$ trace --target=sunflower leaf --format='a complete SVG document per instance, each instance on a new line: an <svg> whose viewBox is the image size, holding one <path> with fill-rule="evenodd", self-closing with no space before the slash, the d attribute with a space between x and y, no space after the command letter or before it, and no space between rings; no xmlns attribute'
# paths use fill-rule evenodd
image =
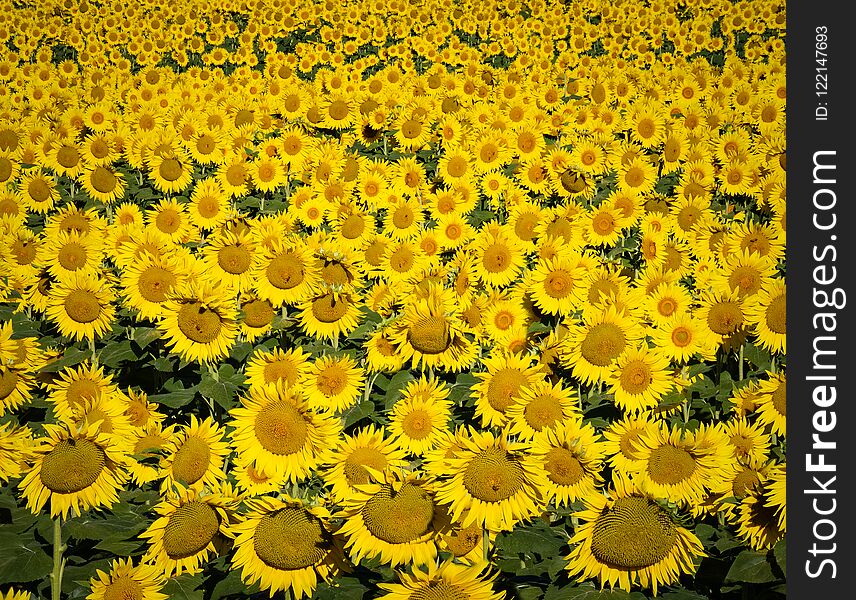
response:
<svg viewBox="0 0 856 600"><path fill-rule="evenodd" d="M204 590L202 587L203 580L201 575L189 575L185 573L177 577L171 578L161 591L172 600L202 600L204 596Z"/></svg>
<svg viewBox="0 0 856 600"><path fill-rule="evenodd" d="M135 360L137 357L131 346L130 340L123 340L125 341L111 343L100 351L98 355L98 359L99 363L107 367L116 368L124 362Z"/></svg>
<svg viewBox="0 0 856 600"><path fill-rule="evenodd" d="M0 533L0 581L7 583L26 582L38 580L46 577L52 568L52 558L35 538L33 530L17 533L4 529Z"/></svg>
<svg viewBox="0 0 856 600"><path fill-rule="evenodd" d="M761 554L750 550L745 550L739 554L731 566L725 578L726 582L764 583L776 580L775 576L765 554Z"/></svg>

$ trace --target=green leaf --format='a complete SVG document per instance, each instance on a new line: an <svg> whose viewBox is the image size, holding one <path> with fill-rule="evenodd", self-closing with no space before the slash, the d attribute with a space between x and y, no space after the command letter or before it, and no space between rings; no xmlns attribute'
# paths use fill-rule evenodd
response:
<svg viewBox="0 0 856 600"><path fill-rule="evenodd" d="M413 375L408 371L400 371L391 378L386 390L385 407L389 410L398 400L402 395L402 390L408 382L414 379Z"/></svg>
<svg viewBox="0 0 856 600"><path fill-rule="evenodd" d="M559 588L555 588L551 586L544 595L543 600L631 600L633 597L628 593L622 590L601 590L586 586L577 586L572 585Z"/></svg>
<svg viewBox="0 0 856 600"><path fill-rule="evenodd" d="M786 537L777 542L773 549L773 553L777 564L783 573L787 573L786 566Z"/></svg>
<svg viewBox="0 0 856 600"><path fill-rule="evenodd" d="M250 594L258 591L258 585L249 586L242 582L239 571L230 571L226 576L215 584L210 597L208 600L219 600L226 597L235 595L243 598Z"/></svg>
<svg viewBox="0 0 856 600"><path fill-rule="evenodd" d="M765 554L747 550L740 553L735 560L728 572L725 579L726 582L764 583L776 580L775 576Z"/></svg>
<svg viewBox="0 0 856 600"><path fill-rule="evenodd" d="M323 582L319 583L312 598L314 600L361 600L366 594L368 589L355 578L351 577L344 577L334 580L330 585Z"/></svg>
<svg viewBox="0 0 856 600"><path fill-rule="evenodd" d="M152 327L138 327L134 329L133 335L133 339L142 350L151 343L161 337L161 331Z"/></svg>
<svg viewBox="0 0 856 600"><path fill-rule="evenodd" d="M505 555L526 554L535 553L545 557L558 555L562 547L566 543L566 539L558 534L557 530L543 521L536 521L536 524L516 528L511 532L500 535L496 541L496 548Z"/></svg>
<svg viewBox="0 0 856 600"><path fill-rule="evenodd" d="M202 587L203 580L200 574L191 576L185 573L177 577L170 579L161 591L163 593L172 600L203 600L204 594Z"/></svg>
<svg viewBox="0 0 856 600"><path fill-rule="evenodd" d="M700 595L694 592L687 590L677 590L675 591L667 592L662 597L663 600L709 600L707 596Z"/></svg>
<svg viewBox="0 0 856 600"><path fill-rule="evenodd" d="M0 533L0 581L7 583L28 582L42 579L50 573L53 565L52 558L36 539L32 530L25 533L15 533L4 528Z"/></svg>
<svg viewBox="0 0 856 600"><path fill-rule="evenodd" d="M87 359L90 355L90 351L71 346L64 349L62 357L44 366L41 370L45 372L58 372L67 367L75 366Z"/></svg>
<svg viewBox="0 0 856 600"><path fill-rule="evenodd" d="M133 361L138 358L132 349L131 342L127 340L119 342L112 342L104 348L98 353L98 360L100 364L112 368L116 368L123 363L129 361Z"/></svg>
<svg viewBox="0 0 856 600"><path fill-rule="evenodd" d="M342 416L344 423L344 427L347 428L367 417L369 417L375 413L376 408L373 402L369 401L362 401L343 412Z"/></svg>
<svg viewBox="0 0 856 600"><path fill-rule="evenodd" d="M149 395L147 400L173 408L178 408L186 405L192 401L196 392L196 387L192 388L177 390L162 394Z"/></svg>
<svg viewBox="0 0 856 600"><path fill-rule="evenodd" d="M229 410L235 406L235 402L234 395L235 387L227 384L223 382L214 380L207 372L203 377L198 387L199 392L205 397L211 399L223 408Z"/></svg>

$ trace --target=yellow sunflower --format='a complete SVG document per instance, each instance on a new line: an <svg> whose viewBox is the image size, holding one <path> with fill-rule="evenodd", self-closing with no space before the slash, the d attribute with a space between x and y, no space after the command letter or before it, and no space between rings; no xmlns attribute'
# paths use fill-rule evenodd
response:
<svg viewBox="0 0 856 600"><path fill-rule="evenodd" d="M774 353L786 353L786 328L786 285L784 279L773 279L765 284L753 299L747 304L745 314L748 323L754 325L753 334L760 346Z"/></svg>
<svg viewBox="0 0 856 600"><path fill-rule="evenodd" d="M163 305L164 316L159 320L158 327L165 337L167 345L186 360L208 363L227 357L238 333L237 312L234 299L227 296L227 291L205 279L190 280L183 285L172 289Z"/></svg>
<svg viewBox="0 0 856 600"><path fill-rule="evenodd" d="M503 228L484 227L473 243L471 247L475 257L475 274L484 284L493 287L503 287L509 285L518 275L520 271L524 266L524 247L517 236Z"/></svg>
<svg viewBox="0 0 856 600"><path fill-rule="evenodd" d="M51 287L46 312L47 316L58 328L61 335L78 340L85 339L92 340L103 335L110 330L115 314L114 300L115 295L109 282L91 274L75 273Z"/></svg>
<svg viewBox="0 0 856 600"><path fill-rule="evenodd" d="M213 235L207 238L205 247L202 253L202 259L207 271L206 276L218 281L238 292L246 292L254 285L254 264L257 259L256 250L248 233L235 233L227 232L219 235Z"/></svg>
<svg viewBox="0 0 856 600"><path fill-rule="evenodd" d="M34 446L32 432L28 425L17 426L12 422L0 424L0 483L5 483L22 475L27 469L33 457L32 452Z"/></svg>
<svg viewBox="0 0 856 600"><path fill-rule="evenodd" d="M768 379L760 382L757 392L757 406L758 422L778 436L784 437L786 433L787 410L786 401L786 374L782 372L777 373L767 372Z"/></svg>
<svg viewBox="0 0 856 600"><path fill-rule="evenodd" d="M396 446L411 454L421 456L435 446L447 428L452 415L452 402L448 400L449 390L439 379L429 380L423 377L408 382L402 393L402 397L393 405L389 420L388 430Z"/></svg>
<svg viewBox="0 0 856 600"><path fill-rule="evenodd" d="M667 356L656 350L650 350L645 343L630 348L617 359L605 379L610 391L614 396L614 402L622 411L636 414L656 407L662 397L672 389L673 382L668 370L670 362Z"/></svg>
<svg viewBox="0 0 856 600"><path fill-rule="evenodd" d="M351 407L356 403L363 391L365 376L363 371L350 356L333 357L328 355L319 357L308 369L300 383L303 392L311 409L320 412L328 412L339 413Z"/></svg>
<svg viewBox="0 0 856 600"><path fill-rule="evenodd" d="M303 242L276 242L272 247L264 249L257 261L253 278L256 282L255 290L260 298L268 300L276 307L286 304L293 305L305 300L310 296L313 290L320 282L320 274L317 262L313 259L309 249Z"/></svg>
<svg viewBox="0 0 856 600"><path fill-rule="evenodd" d="M302 301L298 306L300 311L299 316L302 329L309 335L317 339L328 340L337 340L342 335L348 335L359 325L360 305L359 299L355 294L343 293L319 288L312 296Z"/></svg>
<svg viewBox="0 0 856 600"><path fill-rule="evenodd" d="M226 538L233 538L234 516L237 500L231 487L223 486L215 491L202 493L193 489L186 489L176 494L170 494L154 507L154 512L158 515L146 531L139 534L140 538L148 540L148 547L142 559L145 563L152 565L159 574L170 577L184 573L195 574L223 544Z"/></svg>
<svg viewBox="0 0 856 600"><path fill-rule="evenodd" d="M151 320L155 321L164 315L164 305L171 291L186 281L186 274L190 267L175 254L155 255L145 252L121 271L120 282L126 302L130 307L136 309L138 318Z"/></svg>
<svg viewBox="0 0 856 600"><path fill-rule="evenodd" d="M705 555L701 541L690 531L678 525L672 515L650 496L639 490L621 475L613 477L613 488L609 497L599 494L584 499L585 509L574 515L585 524L578 527L570 541L573 548L567 557L569 574L583 579L597 578L602 586L619 587L628 592L634 584L651 589L656 596L658 586L676 583L682 573L695 573L694 558Z"/></svg>
<svg viewBox="0 0 856 600"><path fill-rule="evenodd" d="M89 579L90 592L86 600L111 600L117 597L138 600L166 600L167 596L160 591L166 582L162 575L154 565L144 563L140 563L134 566L131 558L123 559L112 560L109 572L96 569L96 576Z"/></svg>
<svg viewBox="0 0 856 600"><path fill-rule="evenodd" d="M573 375L584 382L591 383L605 380L609 375L617 359L631 348L642 335L642 330L637 321L612 305L602 310L586 310L583 315L583 323L572 326L563 341L562 363L572 369Z"/></svg>
<svg viewBox="0 0 856 600"><path fill-rule="evenodd" d="M561 383L552 384L548 381L537 380L526 386L521 388L519 393L506 412L508 418L509 434L516 435L519 441L529 441L538 434L557 427L567 420L577 418L576 405L578 400L575 392Z"/></svg>
<svg viewBox="0 0 856 600"><path fill-rule="evenodd" d="M543 430L535 434L531 442L531 447L524 459L524 463L538 481L538 485L545 503L554 502L556 507L562 507L595 494L603 482L601 474L605 452L604 444L598 441L598 436L593 427L578 418L570 418L552 428Z"/></svg>
<svg viewBox="0 0 856 600"><path fill-rule="evenodd" d="M35 445L32 450L33 466L20 482L18 486L27 502L27 507L36 515L50 499L50 516L66 518L71 512L76 516L91 508L109 508L118 501L118 492L127 479L126 465L127 457L108 435L98 432L95 424L79 429L61 425L44 424L46 436L35 440Z"/></svg>
<svg viewBox="0 0 856 600"><path fill-rule="evenodd" d="M456 438L456 445L449 448L450 456L442 461L444 470L451 474L438 482L436 497L441 504L448 505L451 518L465 526L476 523L489 530L506 531L512 529L515 524L537 514L541 502L537 488L537 479L524 463L523 451L527 444L509 441L506 433L495 435L489 431L480 432L472 430Z"/></svg>
<svg viewBox="0 0 856 600"><path fill-rule="evenodd" d="M451 598L471 600L502 600L506 595L501 592L494 592L492 583L499 573L498 571L492 575L483 575L484 568L483 564L472 566L448 561L438 564L431 562L424 566L428 569L414 568L410 574L403 572L398 573L400 583L379 583L379 587L387 591L379 600L410 600L418 598Z"/></svg>
<svg viewBox="0 0 856 600"><path fill-rule="evenodd" d="M556 256L547 260L540 260L537 266L532 272L529 289L535 304L544 312L553 315L567 316L579 308L583 294L586 271L580 263L564 256Z"/></svg>
<svg viewBox="0 0 856 600"><path fill-rule="evenodd" d="M307 506L301 501L285 496L280 498L266 497L246 500L248 511L233 529L235 537L235 553L232 559L234 569L240 569L242 581L249 586L257 582L263 590L269 590L271 598L278 591L284 591L297 600L313 594L319 578L328 582L342 567L341 550L336 545L329 528L329 514L324 508Z"/></svg>
<svg viewBox="0 0 856 600"><path fill-rule="evenodd" d="M161 464L159 476L163 478L161 485L161 492L166 493L177 487L197 490L206 486L213 487L220 481L225 480L224 461L230 450L228 443L224 439L225 432L223 427L218 424L210 417L201 421L194 415L190 415L190 425L183 425L171 440L163 448L165 457Z"/></svg>
<svg viewBox="0 0 856 600"><path fill-rule="evenodd" d="M702 424L693 432L670 427L662 421L658 426L643 433L638 439L636 464L631 469L633 482L641 489L659 498L664 498L677 503L692 503L700 501L704 496L706 490L716 486L731 476L736 466L727 436L721 427Z"/></svg>
<svg viewBox="0 0 856 600"><path fill-rule="evenodd" d="M241 398L241 406L230 411L233 417L231 438L233 446L242 462L254 462L259 469L273 475L282 475L291 483L303 480L321 465L329 462L342 429L339 419L314 413L302 398L281 386L252 387L246 396Z"/></svg>
<svg viewBox="0 0 856 600"><path fill-rule="evenodd" d="M408 464L405 459L407 451L396 447L391 437L385 437L385 432L372 424L341 438L328 466L322 472L323 481L330 487L332 498L337 502L344 501L358 492L357 486L384 481L383 474L392 471L403 470Z"/></svg>
<svg viewBox="0 0 856 600"><path fill-rule="evenodd" d="M357 564L363 560L377 558L382 563L393 567L403 564L423 565L433 562L437 555L436 535L438 531L448 524L445 514L437 505L433 485L413 474L402 476L387 475L384 481L357 486L358 491L343 501L341 512L336 514L345 520L339 532L347 538L345 546L351 560Z"/></svg>
<svg viewBox="0 0 856 600"><path fill-rule="evenodd" d="M253 354L246 364L245 373L251 387L282 386L287 389L295 387L308 372L310 367L309 356L301 347L297 346L286 351L276 347L267 352L260 350Z"/></svg>

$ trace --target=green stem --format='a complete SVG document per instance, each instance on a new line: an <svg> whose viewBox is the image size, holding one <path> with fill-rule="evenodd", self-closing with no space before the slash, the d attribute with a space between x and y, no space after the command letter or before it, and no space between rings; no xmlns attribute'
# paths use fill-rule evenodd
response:
<svg viewBox="0 0 856 600"><path fill-rule="evenodd" d="M98 362L96 353L96 349L94 337L89 338L89 347L91 354L91 362L93 366L97 366Z"/></svg>
<svg viewBox="0 0 856 600"><path fill-rule="evenodd" d="M742 381L744 377L744 350L745 344L741 344L739 350L738 375L738 381Z"/></svg>
<svg viewBox="0 0 856 600"><path fill-rule="evenodd" d="M54 518L53 537L53 570L50 576L51 582L51 596L52 600L60 600L61 596L61 587L64 568L66 561L63 557L65 547L62 543L62 524L61 517Z"/></svg>

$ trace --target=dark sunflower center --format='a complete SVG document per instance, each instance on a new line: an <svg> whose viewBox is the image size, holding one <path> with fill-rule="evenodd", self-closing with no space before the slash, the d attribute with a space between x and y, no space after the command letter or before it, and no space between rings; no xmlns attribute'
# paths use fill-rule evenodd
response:
<svg viewBox="0 0 856 600"><path fill-rule="evenodd" d="M164 160L163 160L159 166L159 175L165 180L169 182L178 180L182 175L183 171L181 163L176 158L169 158Z"/></svg>
<svg viewBox="0 0 856 600"><path fill-rule="evenodd" d="M386 458L383 453L376 449L371 447L360 447L355 449L344 462L344 474L347 480L350 485L361 485L369 483L371 479L369 471L365 467L367 466L375 470L383 472L387 467L388 463Z"/></svg>
<svg viewBox="0 0 856 600"><path fill-rule="evenodd" d="M707 321L710 328L713 332L722 335L728 335L734 333L743 323L743 312L737 302L723 301L715 304L709 309Z"/></svg>
<svg viewBox="0 0 856 600"><path fill-rule="evenodd" d="M582 480L585 474L582 464L574 453L563 447L554 447L545 455L545 468L551 481L558 485L570 486L576 484Z"/></svg>
<svg viewBox="0 0 856 600"><path fill-rule="evenodd" d="M365 505L362 511L363 519L366 527L373 536L392 544L401 544L410 542L424 535L428 530L434 518L434 503L427 491L417 485L405 484L396 492L391 485L384 485Z"/></svg>
<svg viewBox="0 0 856 600"><path fill-rule="evenodd" d="M525 383L522 373L515 369L505 368L496 372L491 378L487 388L487 398L488 402L493 409L503 413L507 410L518 394L520 389Z"/></svg>
<svg viewBox="0 0 856 600"><path fill-rule="evenodd" d="M296 453L305 446L308 436L308 424L304 417L296 407L283 400L269 404L260 410L255 420L254 429L256 437L263 448L274 454L281 455L288 455Z"/></svg>
<svg viewBox="0 0 856 600"><path fill-rule="evenodd" d="M273 286L279 289L292 289L304 281L304 272L305 266L300 258L291 252L278 255L271 260L266 269L266 274L267 278Z"/></svg>
<svg viewBox="0 0 856 600"><path fill-rule="evenodd" d="M190 486L203 478L209 467L211 452L208 444L202 439L195 437L188 437L176 452L173 459L172 470L175 479Z"/></svg>
<svg viewBox="0 0 856 600"><path fill-rule="evenodd" d="M116 175L102 165L94 169L90 176L90 182L93 188L98 192L105 194L113 192L117 185L118 181Z"/></svg>
<svg viewBox="0 0 856 600"><path fill-rule="evenodd" d="M255 299L241 305L244 312L244 322L247 326L255 328L265 327L271 323L275 313L271 303L265 300Z"/></svg>
<svg viewBox="0 0 856 600"><path fill-rule="evenodd" d="M408 333L408 340L413 347L415 349L423 354L433 355L443 353L451 344L450 328L446 319L441 316L430 315L421 318L410 325Z"/></svg>
<svg viewBox="0 0 856 600"><path fill-rule="evenodd" d="M592 365L602 367L610 365L624 350L626 341L624 333L618 326L612 323L603 323L593 326L588 332L581 345L581 354Z"/></svg>
<svg viewBox="0 0 856 600"><path fill-rule="evenodd" d="M106 465L106 456L103 450L94 442L84 439L77 440L67 439L59 442L49 453L44 456L40 472L41 483L53 493L68 494L82 491L94 484Z"/></svg>
<svg viewBox="0 0 856 600"><path fill-rule="evenodd" d="M287 507L262 517L256 527L253 538L254 549L259 559L267 565L276 569L286 571L303 569L319 563L327 554L329 547L321 521L303 508Z"/></svg>
<svg viewBox="0 0 856 600"><path fill-rule="evenodd" d="M769 329L774 333L783 335L786 334L786 295L782 294L771 301L765 312L766 323Z"/></svg>
<svg viewBox="0 0 856 600"><path fill-rule="evenodd" d="M194 301L183 304L178 313L177 318L178 327L185 336L194 342L202 344L207 344L216 340L221 330L222 324L220 316L201 302Z"/></svg>
<svg viewBox="0 0 856 600"><path fill-rule="evenodd" d="M352 240L360 237L363 233L365 229L365 223L362 217L358 215L352 214L347 217L342 223L341 228L341 235L346 239Z"/></svg>
<svg viewBox="0 0 856 600"><path fill-rule="evenodd" d="M205 549L219 531L220 521L216 511L207 504L196 501L192 501L177 508L169 518L163 534L163 547L168 557L174 560L190 557Z"/></svg>
<svg viewBox="0 0 856 600"><path fill-rule="evenodd" d="M469 461L464 474L463 482L464 486L473 497L486 502L500 502L509 498L519 491L524 486L524 472L522 466L505 451L499 448L491 447L484 450Z"/></svg>
<svg viewBox="0 0 856 600"><path fill-rule="evenodd" d="M564 298L570 294L573 288L574 281L572 275L564 269L557 269L550 272L544 280L544 290L550 297L558 299Z"/></svg>
<svg viewBox="0 0 856 600"><path fill-rule="evenodd" d="M649 477L657 484L666 485L675 485L687 481L693 474L697 467L696 461L690 453L683 449L670 445L663 445L652 450L648 462L647 469Z"/></svg>
<svg viewBox="0 0 856 600"><path fill-rule="evenodd" d="M668 514L655 503L644 498L635 497L617 498L612 507L606 509L598 516L593 529L591 549L594 556L599 562L620 570L636 570L656 565L668 557L677 541L677 531Z"/></svg>
<svg viewBox="0 0 856 600"><path fill-rule="evenodd" d="M510 265L512 261L511 253L508 247L500 243L489 245L486 249L485 248L482 264L486 271L490 273L500 273L506 270Z"/></svg>
<svg viewBox="0 0 856 600"><path fill-rule="evenodd" d="M16 389L19 379L18 375L11 369L6 369L0 368L0 401L1 401L10 396Z"/></svg>
<svg viewBox="0 0 856 600"><path fill-rule="evenodd" d="M622 389L626 392L633 395L641 394L647 390L653 381L651 367L642 360L632 360L627 363L621 371L620 382Z"/></svg>
<svg viewBox="0 0 856 600"><path fill-rule="evenodd" d="M120 577L113 576L111 583L103 590L103 600L143 600L146 596L145 592L141 584L128 575L118 576Z"/></svg>
<svg viewBox="0 0 856 600"><path fill-rule="evenodd" d="M165 301L167 294L172 288L176 281L175 275L171 272L161 267L155 266L150 266L140 273L138 280L138 290L141 296L146 300L153 303L161 303Z"/></svg>
<svg viewBox="0 0 856 600"><path fill-rule="evenodd" d="M312 303L312 312L315 318L322 323L336 323L346 315L349 307L349 301L343 296L336 297L331 293L315 299Z"/></svg>
<svg viewBox="0 0 856 600"><path fill-rule="evenodd" d="M785 416L786 414L786 387L784 384L780 384L772 394L772 403L774 408L780 415Z"/></svg>
<svg viewBox="0 0 856 600"><path fill-rule="evenodd" d="M68 242L62 246L57 254L57 260L62 267L69 271L75 271L84 266L87 260L87 251L84 245L77 242Z"/></svg>
<svg viewBox="0 0 856 600"><path fill-rule="evenodd" d="M421 409L413 409L404 418L402 422L402 428L406 436L412 439L420 440L429 436L433 427L432 418L428 411Z"/></svg>
<svg viewBox="0 0 856 600"><path fill-rule="evenodd" d="M233 275L240 275L246 272L250 267L252 260L252 254L245 246L237 244L233 244L225 246L218 251L217 256L218 265L226 272Z"/></svg>
<svg viewBox="0 0 856 600"><path fill-rule="evenodd" d="M97 320L101 314L102 308L100 303L96 295L86 290L72 290L67 296L64 301L64 308L67 315L74 321L81 324L90 323Z"/></svg>
<svg viewBox="0 0 856 600"><path fill-rule="evenodd" d="M561 404L558 398L551 394L542 394L537 396L527 403L524 409L524 418L528 425L536 431L540 431L545 428L549 428L562 419L564 415Z"/></svg>
<svg viewBox="0 0 856 600"><path fill-rule="evenodd" d="M456 557L464 556L477 547L482 540L482 529L476 522L467 527L455 530L452 534L446 536L445 541L449 551Z"/></svg>

